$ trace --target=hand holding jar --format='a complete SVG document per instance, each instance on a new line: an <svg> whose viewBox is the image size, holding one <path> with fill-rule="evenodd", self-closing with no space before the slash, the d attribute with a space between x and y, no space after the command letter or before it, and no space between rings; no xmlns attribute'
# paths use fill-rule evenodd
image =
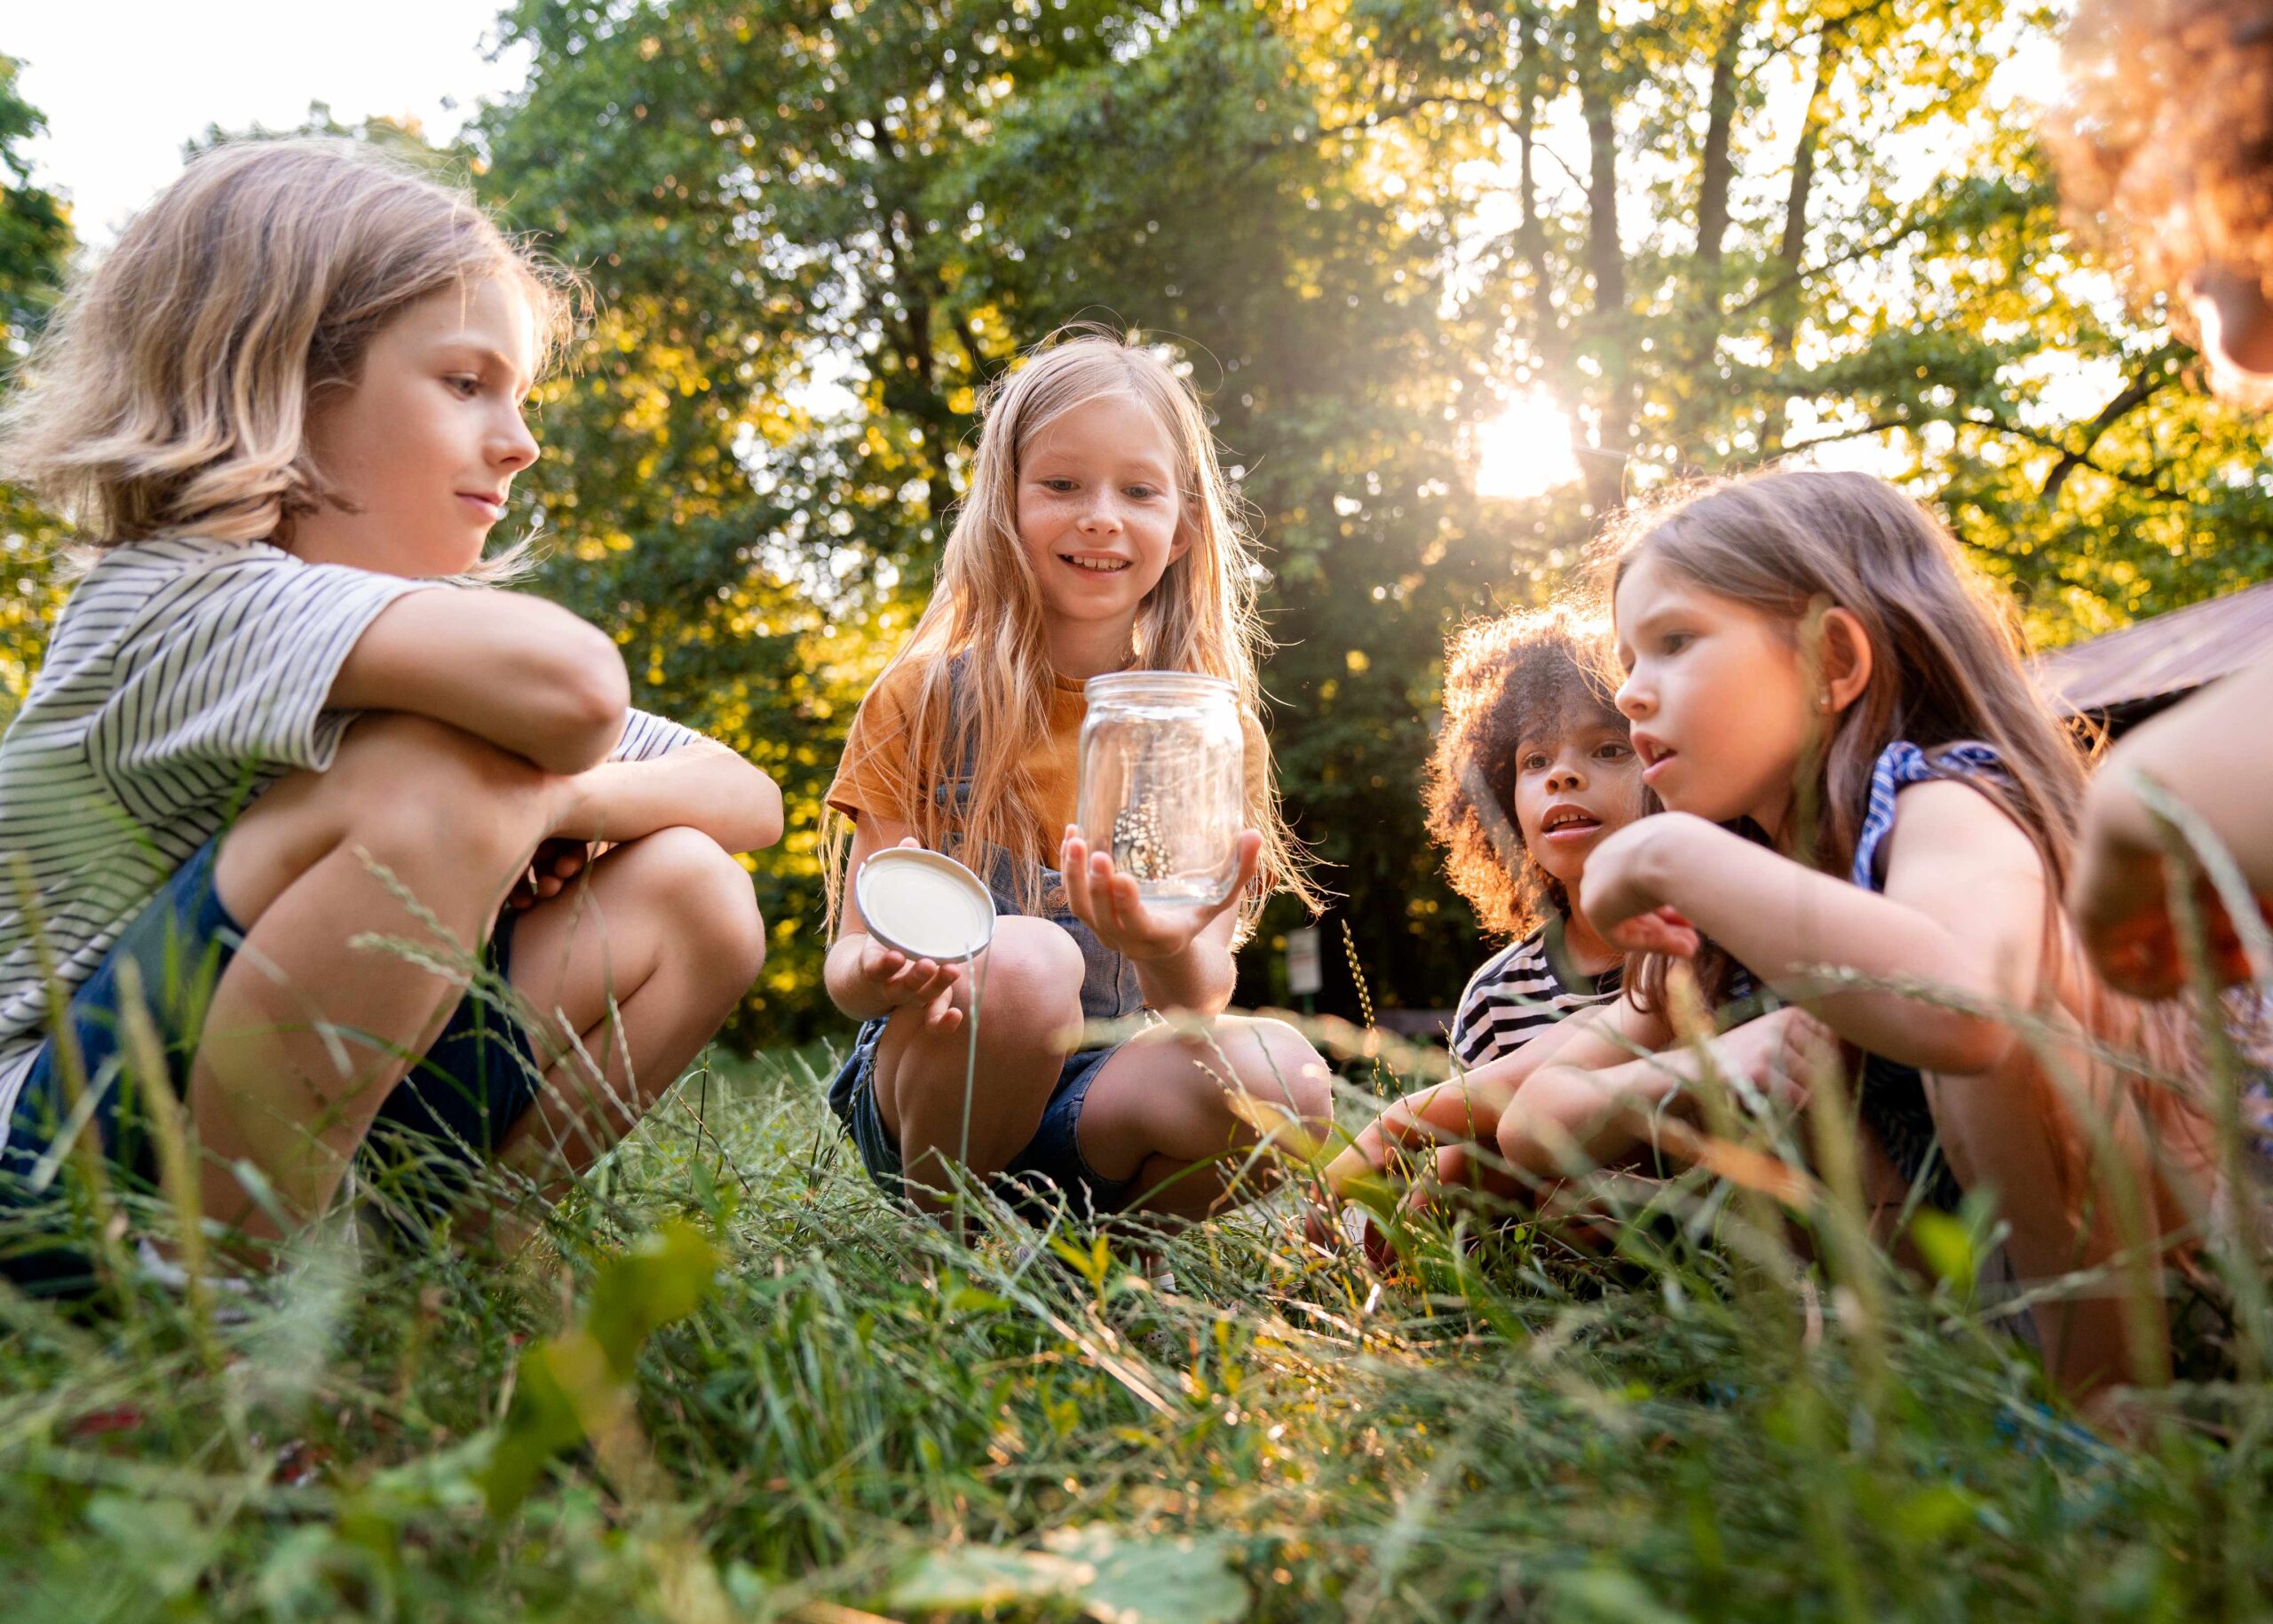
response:
<svg viewBox="0 0 2273 1624"><path fill-rule="evenodd" d="M1234 883L1213 903L1164 906L1144 900L1140 881L1116 867L1111 852L1091 849L1079 826L1068 826L1061 851L1060 866L1065 880L1068 908L1092 929L1104 945L1139 963L1171 958L1185 950L1200 931L1237 901L1254 881L1263 841L1259 831L1241 830L1233 842Z"/></svg>
<svg viewBox="0 0 2273 1624"><path fill-rule="evenodd" d="M1070 907L1107 943L1134 959L1160 959L1179 952L1252 884L1262 840L1246 823L1246 741L1234 685L1226 680L1182 672L1138 670L1094 677L1087 682L1076 825L1068 828L1061 856Z"/></svg>

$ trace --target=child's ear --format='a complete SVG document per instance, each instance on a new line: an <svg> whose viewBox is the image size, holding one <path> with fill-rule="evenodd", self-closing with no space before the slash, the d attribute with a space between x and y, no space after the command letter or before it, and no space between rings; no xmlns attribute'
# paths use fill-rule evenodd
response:
<svg viewBox="0 0 2273 1624"><path fill-rule="evenodd" d="M1843 608L1831 607L1823 611L1819 625L1818 656L1823 709L1833 716L1842 712L1867 690L1873 667L1873 649L1859 618Z"/></svg>

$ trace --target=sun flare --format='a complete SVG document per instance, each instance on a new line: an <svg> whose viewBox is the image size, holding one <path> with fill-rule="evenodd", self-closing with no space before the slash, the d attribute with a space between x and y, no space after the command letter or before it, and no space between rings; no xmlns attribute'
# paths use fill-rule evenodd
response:
<svg viewBox="0 0 2273 1624"><path fill-rule="evenodd" d="M1548 400L1536 395L1516 398L1502 413L1480 424L1476 432L1477 461L1476 494L1488 499L1524 500L1536 497L1577 479L1580 473L1572 452L1570 418Z"/></svg>

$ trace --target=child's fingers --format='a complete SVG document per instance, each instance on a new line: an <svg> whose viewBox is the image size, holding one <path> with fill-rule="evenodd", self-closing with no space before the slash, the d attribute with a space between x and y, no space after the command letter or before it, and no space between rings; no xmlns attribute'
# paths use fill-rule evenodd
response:
<svg viewBox="0 0 2273 1624"><path fill-rule="evenodd" d="M964 1013L954 1004L953 996L956 980L953 966L934 966L946 972L935 987L924 996L924 1023L927 1028L939 1033L951 1032L961 1026Z"/></svg>
<svg viewBox="0 0 2273 1624"><path fill-rule="evenodd" d="M1067 907L1078 919L1092 923L1088 848L1076 826L1068 825L1061 843L1060 870L1065 888Z"/></svg>
<svg viewBox="0 0 2273 1624"><path fill-rule="evenodd" d="M895 950L886 948L872 939L861 967L862 978L873 985L887 990L892 987L899 973L907 963L906 957Z"/></svg>
<svg viewBox="0 0 2273 1624"><path fill-rule="evenodd" d="M1099 852L1090 854L1085 878L1092 912L1090 921L1094 929L1119 939L1125 931L1121 899L1113 859L1109 853Z"/></svg>
<svg viewBox="0 0 2273 1624"><path fill-rule="evenodd" d="M1240 832L1237 844L1238 860L1236 878L1224 907L1236 906L1253 886L1259 870L1263 837L1259 831L1250 829Z"/></svg>

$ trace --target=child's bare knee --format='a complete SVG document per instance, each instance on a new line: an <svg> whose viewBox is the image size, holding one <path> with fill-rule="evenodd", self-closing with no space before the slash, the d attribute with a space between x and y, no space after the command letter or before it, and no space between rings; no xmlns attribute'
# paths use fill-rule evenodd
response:
<svg viewBox="0 0 2273 1624"><path fill-rule="evenodd" d="M1314 1047L1293 1026L1273 1018L1245 1021L1239 1046L1254 1045L1247 1054L1238 1057L1242 1084L1247 1092L1284 1106L1308 1121L1328 1120L1332 1113L1332 1082L1329 1069Z"/></svg>
<svg viewBox="0 0 2273 1624"><path fill-rule="evenodd" d="M669 910L678 947L736 999L754 983L765 961L764 927L748 872L709 836L691 828L673 827L643 836L625 856L638 855L646 867L641 878L658 905Z"/></svg>
<svg viewBox="0 0 2273 1624"><path fill-rule="evenodd" d="M991 1013L1055 1040L1079 1028L1082 1018L1080 1002L1084 970L1081 948L1068 932L1050 921L1014 915L999 919L983 963L967 981L962 999L979 998L982 1021Z"/></svg>

